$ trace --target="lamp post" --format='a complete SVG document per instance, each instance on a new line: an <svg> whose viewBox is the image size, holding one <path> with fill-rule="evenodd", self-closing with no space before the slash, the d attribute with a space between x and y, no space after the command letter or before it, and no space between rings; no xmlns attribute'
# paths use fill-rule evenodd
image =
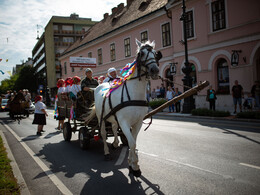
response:
<svg viewBox="0 0 260 195"><path fill-rule="evenodd" d="M188 60L188 48L187 43L186 24L186 11L185 0L183 0L182 3L183 4L182 7L183 12L181 17L180 20L183 21L183 36L184 40L182 42L184 43L185 51L185 60L184 65L185 65L182 69L182 71L185 75L183 79L182 79L184 87L184 90L185 91L187 91L189 88L190 87L192 87L192 79L190 75L190 74L192 70L191 65ZM183 109L183 113L190 113L193 108L194 110L195 106L193 96L190 96L184 99ZM184 86L188 86L188 87L186 87Z"/></svg>

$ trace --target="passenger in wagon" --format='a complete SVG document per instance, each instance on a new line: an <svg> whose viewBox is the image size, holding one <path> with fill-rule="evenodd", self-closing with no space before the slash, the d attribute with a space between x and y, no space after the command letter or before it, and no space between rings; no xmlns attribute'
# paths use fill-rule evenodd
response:
<svg viewBox="0 0 260 195"><path fill-rule="evenodd" d="M85 72L86 77L81 81L81 87L82 95L80 96L78 96L77 103L77 110L76 114L77 118L79 116L83 117L84 114L88 114L87 113L94 104L94 92L95 88L99 85L98 81L92 77L93 73L92 69L91 68L87 68Z"/></svg>
<svg viewBox="0 0 260 195"><path fill-rule="evenodd" d="M118 77L116 70L117 71L114 67L110 68L109 68L107 73L107 77L105 78L103 82L105 83L106 82L110 82L114 80L115 79L120 79L119 75Z"/></svg>

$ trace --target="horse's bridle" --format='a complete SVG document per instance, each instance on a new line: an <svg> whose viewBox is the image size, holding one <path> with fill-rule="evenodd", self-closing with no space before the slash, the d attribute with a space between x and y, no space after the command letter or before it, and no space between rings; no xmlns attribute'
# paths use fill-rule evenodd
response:
<svg viewBox="0 0 260 195"><path fill-rule="evenodd" d="M149 45L145 45L141 47L138 54L137 55L136 62L137 60L137 76L130 79L140 78L139 79L140 81L142 76L146 76L147 79L148 77L148 69L150 64L155 63L156 63L158 67L159 65L158 61L161 59L161 52L155 53L152 51L153 49L154 48ZM143 51L142 53L143 48L148 50L148 53L147 53L144 61L141 61ZM154 58L152 58L148 59L150 53L152 53L154 56ZM145 71L140 68L145 67ZM144 72L142 75L141 72Z"/></svg>

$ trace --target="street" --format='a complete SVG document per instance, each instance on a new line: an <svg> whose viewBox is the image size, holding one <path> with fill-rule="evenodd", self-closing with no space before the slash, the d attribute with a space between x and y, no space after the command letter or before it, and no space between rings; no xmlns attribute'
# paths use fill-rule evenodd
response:
<svg viewBox="0 0 260 195"><path fill-rule="evenodd" d="M28 118L23 118L19 121L11 120L5 111L0 114L0 129L5 136L31 194L126 194L165 194L169 195L178 194L260 194L260 123L193 118L173 117L155 117L149 129L144 131L146 124L142 128L137 139L137 146L139 157L139 163L142 175L139 179L128 174L128 165L127 161L128 151L127 147L122 145L116 150L109 149L113 160L109 161L104 160L102 140L92 141L88 150L84 151L80 149L78 141L78 132L72 135L72 142L65 142L61 131L55 129L58 123L53 117L53 111L48 109L47 125L43 127L45 131L41 137L36 136L37 125L32 125L33 115ZM108 138L107 142L111 143L114 138Z"/></svg>

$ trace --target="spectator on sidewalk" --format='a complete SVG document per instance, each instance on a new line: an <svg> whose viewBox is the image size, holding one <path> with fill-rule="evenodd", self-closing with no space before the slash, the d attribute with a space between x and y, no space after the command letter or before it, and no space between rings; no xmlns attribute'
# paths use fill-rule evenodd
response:
<svg viewBox="0 0 260 195"><path fill-rule="evenodd" d="M156 98L160 98L160 89L158 85L155 91L156 93Z"/></svg>
<svg viewBox="0 0 260 195"><path fill-rule="evenodd" d="M244 97L243 88L238 82L238 80L235 80L234 84L235 82L235 84L232 88L232 92L234 107L234 114L238 113L237 112L237 104L239 104L240 112L242 112L242 98Z"/></svg>
<svg viewBox="0 0 260 195"><path fill-rule="evenodd" d="M257 109L260 109L260 81L255 81L255 83L252 87L251 92L253 98L255 98L255 101Z"/></svg>
<svg viewBox="0 0 260 195"><path fill-rule="evenodd" d="M206 99L209 103L209 109L215 111L215 103L216 99L217 99L215 90L211 88L213 87L210 85L208 90L207 91L207 95Z"/></svg>
<svg viewBox="0 0 260 195"><path fill-rule="evenodd" d="M171 86L168 86L168 89L166 93L166 98L169 102L172 98L173 100L174 95L175 97L175 92L173 91ZM173 113L174 111L174 104L170 105L169 106L169 114L171 111L171 109Z"/></svg>
<svg viewBox="0 0 260 195"><path fill-rule="evenodd" d="M151 98L154 99L157 97L156 94L155 87L151 93Z"/></svg>
<svg viewBox="0 0 260 195"><path fill-rule="evenodd" d="M163 83L162 82L160 89L160 98L165 98L166 92L166 90Z"/></svg>
<svg viewBox="0 0 260 195"><path fill-rule="evenodd" d="M181 100L179 100L179 101L175 103L176 111L177 113L180 112L180 108ZM179 88L175 88L175 97L179 96L181 93L178 89Z"/></svg>

